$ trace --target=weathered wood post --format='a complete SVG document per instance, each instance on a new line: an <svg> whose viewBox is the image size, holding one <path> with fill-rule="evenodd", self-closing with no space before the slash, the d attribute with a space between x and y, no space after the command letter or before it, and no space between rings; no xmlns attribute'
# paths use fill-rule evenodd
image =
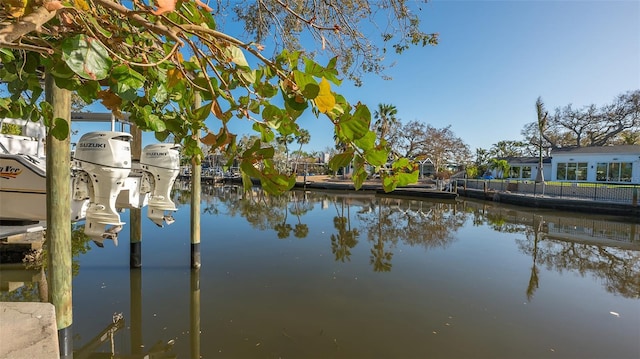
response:
<svg viewBox="0 0 640 359"><path fill-rule="evenodd" d="M202 169L201 164L198 158L192 156L191 161L191 210L190 214L191 252L191 268L201 268L200 240L200 229L201 219L200 215L201 203L201 177ZM201 97L197 92L194 99L194 108L198 109L201 105ZM200 138L200 129L194 135L198 142Z"/></svg>
<svg viewBox="0 0 640 359"><path fill-rule="evenodd" d="M67 125L67 137L63 140L59 140L53 136L51 130L48 131L46 141L46 176L47 238L49 258L48 272L49 300L54 306L55 310L59 341L59 349L61 358L73 358L73 344L71 327L73 314L72 307L72 267L70 189L71 183L70 169L71 165L70 138L71 96L69 91L57 87L52 76L46 74L45 81L45 99L53 108L53 118L55 127Z"/></svg>
<svg viewBox="0 0 640 359"><path fill-rule="evenodd" d="M200 270L196 268L191 269L190 302L190 334L191 358L201 358L200 347L201 332L200 319Z"/></svg>
<svg viewBox="0 0 640 359"><path fill-rule="evenodd" d="M142 238L141 229L141 208L131 208L129 212L130 218L130 268L140 268L142 264L141 255L141 242ZM131 125L130 131L133 136L131 144L131 148L132 162L136 162L139 164L142 148L142 132L136 125Z"/></svg>

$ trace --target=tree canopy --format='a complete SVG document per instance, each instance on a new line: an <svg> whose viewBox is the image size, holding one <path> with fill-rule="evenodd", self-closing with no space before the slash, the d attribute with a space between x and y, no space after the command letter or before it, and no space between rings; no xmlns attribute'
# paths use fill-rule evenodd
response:
<svg viewBox="0 0 640 359"><path fill-rule="evenodd" d="M563 107L556 108L554 114L547 117L542 131L540 131L540 121L533 122L526 125L522 131L522 134L528 142L536 146L540 146L539 132L542 132L542 147L549 149L568 147L603 146L618 144L636 144L640 138L640 90L635 90L617 95L613 102L599 107L594 104L580 108L575 108L570 104Z"/></svg>
<svg viewBox="0 0 640 359"><path fill-rule="evenodd" d="M490 168L490 158L500 159L511 157L549 157L553 149L572 147L627 145L640 144L640 90L634 90L617 95L612 103L599 107L593 104L576 110L571 104L556 108L553 114L546 110L542 98L538 97L535 104L536 114L536 121L526 124L521 132L523 140L502 140L495 143L488 149L477 148L475 165L480 169Z"/></svg>
<svg viewBox="0 0 640 359"><path fill-rule="evenodd" d="M471 161L472 156L467 144L451 130L451 125L439 129L419 121L415 120L404 123L399 119L395 117L395 106L380 104L379 109L374 117L378 119L374 125L374 129L379 133L384 133L384 137L388 142L392 156L406 158L421 161L428 159L432 161L437 171L443 171L448 164L465 165Z"/></svg>
<svg viewBox="0 0 640 359"><path fill-rule="evenodd" d="M273 167L274 148L263 145L278 136L299 136L301 130L296 121L306 111L325 117L335 128L336 137L346 146L329 164L337 168L354 160L354 183L358 188L366 177L365 162L377 167L386 163L388 150L384 144L376 143L376 133L370 130L371 112L361 103L352 104L334 90L343 82L340 73L359 83L361 74L368 72L383 74L385 53L391 49L400 54L411 45L434 45L438 35L421 32L418 13L420 4L404 0L297 1L269 0L231 2L223 0L207 5L199 1L160 0L154 5L140 1L97 0L41 1L5 0L0 11L0 81L5 83L10 96L0 99L0 116L37 120L43 118L55 138L67 138L70 129L64 120L52 118L52 106L41 99L43 75L52 77L58 87L77 93L88 105L99 101L117 116L129 115L129 120L143 130L154 132L160 141L172 136L176 142L182 142L185 154L200 159L203 155L198 141L236 155L236 135L228 129L229 120L250 120L261 139L234 157L239 157L245 177L259 178L267 191L278 192L292 187L296 177L280 173ZM413 166L401 164L393 174L388 173L385 189L389 190L413 177ZM223 20L231 13L245 26L245 39L229 35L234 25ZM211 128L204 121L212 116L219 128ZM201 96L203 105L194 109L195 96ZM264 55L270 44L272 55ZM380 42L370 34L378 33Z"/></svg>

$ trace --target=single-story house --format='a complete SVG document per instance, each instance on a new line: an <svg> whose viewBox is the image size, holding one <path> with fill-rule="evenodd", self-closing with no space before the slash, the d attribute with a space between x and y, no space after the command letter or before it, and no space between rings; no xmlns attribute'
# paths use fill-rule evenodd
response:
<svg viewBox="0 0 640 359"><path fill-rule="evenodd" d="M551 180L556 181L625 183L640 184L640 145L620 145L614 146L567 148L552 150Z"/></svg>
<svg viewBox="0 0 640 359"><path fill-rule="evenodd" d="M518 180L534 180L537 178L539 162L539 157L506 157L501 159L506 160L510 166L509 171L504 177L506 178ZM551 177L551 157L543 157L543 171L544 179L547 180ZM499 178L501 174L496 168L492 172L492 177Z"/></svg>
<svg viewBox="0 0 640 359"><path fill-rule="evenodd" d="M564 148L552 150L551 157L543 157L543 173L545 181L577 182L593 182L635 184L640 184L640 145L619 145L617 146L600 146ZM507 178L521 180L535 180L537 175L538 157L508 157L504 159L509 163L510 169ZM497 178L497 170L493 170L493 175Z"/></svg>

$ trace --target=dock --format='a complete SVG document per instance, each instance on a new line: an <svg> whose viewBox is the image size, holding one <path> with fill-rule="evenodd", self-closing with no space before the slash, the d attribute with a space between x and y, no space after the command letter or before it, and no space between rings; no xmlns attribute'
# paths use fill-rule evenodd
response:
<svg viewBox="0 0 640 359"><path fill-rule="evenodd" d="M4 338L0 347L0 358L23 358L27 359L38 358L48 358L55 359L60 358L54 306L48 303L27 302L23 303L7 302L0 302L0 337Z"/></svg>
<svg viewBox="0 0 640 359"><path fill-rule="evenodd" d="M377 190L377 194L382 196L395 197L426 198L448 200L454 200L458 198L458 193L454 192L444 191L439 190L430 188L424 188L412 187L408 188L404 187L402 188L398 188L391 192L386 192L383 190Z"/></svg>
<svg viewBox="0 0 640 359"><path fill-rule="evenodd" d="M46 221L34 222L0 221L0 263L18 263L26 261L34 261L38 259L42 249L45 237Z"/></svg>

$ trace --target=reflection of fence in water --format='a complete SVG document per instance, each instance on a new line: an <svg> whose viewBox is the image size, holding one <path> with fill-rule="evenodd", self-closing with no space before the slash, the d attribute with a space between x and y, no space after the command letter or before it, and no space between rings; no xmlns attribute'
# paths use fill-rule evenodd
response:
<svg viewBox="0 0 640 359"><path fill-rule="evenodd" d="M640 225L636 224L612 222L577 218L557 218L553 219L546 217L548 233L552 235L565 236L569 235L578 239L592 239L611 240L619 242L640 244Z"/></svg>
<svg viewBox="0 0 640 359"><path fill-rule="evenodd" d="M465 188L482 190L497 191L506 191L526 195L543 195L549 197L580 199L607 202L633 203L634 195L640 188L640 186L633 184L615 184L593 183L553 182L547 182L542 184L531 181L497 180L480 180L466 179L457 181L457 186L464 186Z"/></svg>
<svg viewBox="0 0 640 359"><path fill-rule="evenodd" d="M451 212L455 215L456 207L456 202L433 200L428 199L416 200L404 198L403 199L393 198L375 197L380 204L400 214L413 217L430 217L434 215L441 215L446 212Z"/></svg>
<svg viewBox="0 0 640 359"><path fill-rule="evenodd" d="M591 216L587 217L583 216L559 215L516 210L510 207L503 207L499 205L464 201L464 208L480 211L486 218L496 220L500 218L503 222L527 226L536 229L540 220L545 224L542 231L551 237L561 240L566 240L599 244L630 244L635 249L640 249L640 224L597 219L599 217Z"/></svg>

